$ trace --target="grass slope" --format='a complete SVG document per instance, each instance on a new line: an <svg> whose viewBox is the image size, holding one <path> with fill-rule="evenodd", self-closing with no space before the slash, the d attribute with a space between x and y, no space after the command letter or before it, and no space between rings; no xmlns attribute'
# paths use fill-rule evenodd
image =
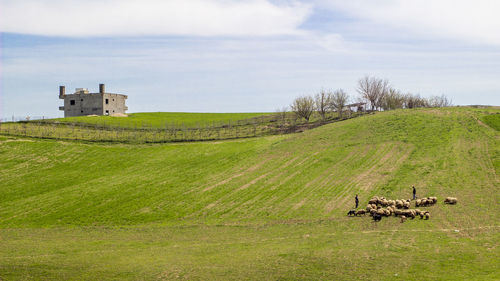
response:
<svg viewBox="0 0 500 281"><path fill-rule="evenodd" d="M485 122L496 110L476 110L464 108L391 111L331 124L300 134L221 142L160 145L105 145L73 142L37 141L0 137L0 277L7 279L188 279L192 280L227 279L294 279L379 280L468 279L497 280L500 276L497 265L500 260L498 222L500 158L499 133ZM429 221L414 220L401 225L394 217L375 224L366 218L346 218L345 213L352 205L354 193L358 193L363 204L374 194L408 199L414 183L420 196L439 196L439 206L429 207L432 217ZM444 196L457 196L461 202L456 207L441 204Z"/></svg>
<svg viewBox="0 0 500 281"><path fill-rule="evenodd" d="M128 114L128 117L96 116L91 116L71 117L56 119L57 121L64 122L86 123L93 124L105 124L109 126L132 127L142 127L144 126L158 128L164 128L167 123L171 126L173 124L180 126L193 127L211 125L216 124L221 122L226 123L229 121L233 122L236 121L266 115L266 113L194 113L172 112L146 112L144 113L134 113Z"/></svg>
<svg viewBox="0 0 500 281"><path fill-rule="evenodd" d="M500 114L489 114L491 115L486 115L482 117L482 120L491 127L498 131L500 131Z"/></svg>

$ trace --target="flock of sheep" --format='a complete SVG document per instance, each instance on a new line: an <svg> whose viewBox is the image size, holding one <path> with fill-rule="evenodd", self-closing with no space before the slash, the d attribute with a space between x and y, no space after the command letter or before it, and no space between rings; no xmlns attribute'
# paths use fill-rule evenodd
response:
<svg viewBox="0 0 500 281"><path fill-rule="evenodd" d="M415 209L411 209L411 199L403 199L391 200L384 197L378 197L376 196L369 200L367 207L364 209L354 210L350 210L347 215L350 216L359 216L368 214L372 217L374 221L380 221L384 217L388 217L392 215L400 218L401 223L405 222L407 218L413 219L418 216L422 219L428 220L430 217L430 212L426 210ZM432 206L437 203L437 197L427 197L423 198L415 199L415 207L425 207ZM458 202L457 198L451 197L447 197L444 201L445 204L455 204Z"/></svg>

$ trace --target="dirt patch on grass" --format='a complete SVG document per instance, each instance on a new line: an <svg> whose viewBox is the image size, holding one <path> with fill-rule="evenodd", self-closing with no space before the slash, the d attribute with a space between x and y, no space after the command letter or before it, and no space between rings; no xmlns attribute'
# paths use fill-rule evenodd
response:
<svg viewBox="0 0 500 281"><path fill-rule="evenodd" d="M243 190L258 182L260 180L266 177L269 173L265 173L249 182L246 184L245 184L237 189L237 191Z"/></svg>
<svg viewBox="0 0 500 281"><path fill-rule="evenodd" d="M215 205L216 207L216 203L211 203L205 207L207 208L205 209L210 209L214 207Z"/></svg>
<svg viewBox="0 0 500 281"><path fill-rule="evenodd" d="M313 156L308 156L310 157L306 157L301 160L303 161L300 161L294 165L294 167L298 167L301 166L308 161L309 161L309 159ZM318 153L313 154L315 155Z"/></svg>
<svg viewBox="0 0 500 281"><path fill-rule="evenodd" d="M1 143L16 142L34 142L34 140L26 139L19 139L7 138L9 139L1 140L0 141L0 145Z"/></svg>
<svg viewBox="0 0 500 281"><path fill-rule="evenodd" d="M216 184L205 188L203 191L204 192L208 191L221 185L223 185L227 183L236 178L240 177L244 175L243 171L242 173L240 173L233 175L228 178L221 181Z"/></svg>
<svg viewBox="0 0 500 281"><path fill-rule="evenodd" d="M266 159L257 164L253 166L246 170L247 171L243 173L245 174L249 172L252 172L256 170L262 166L264 164L270 160Z"/></svg>
<svg viewBox="0 0 500 281"><path fill-rule="evenodd" d="M143 208L138 211L138 213L143 214L151 213L152 212L151 208L147 207Z"/></svg>
<svg viewBox="0 0 500 281"><path fill-rule="evenodd" d="M299 171L296 171L289 175L285 178L283 180L279 180L279 184L275 185L272 188L271 186L271 190L273 190L282 185L288 182L289 181L302 171L298 170Z"/></svg>
<svg viewBox="0 0 500 281"><path fill-rule="evenodd" d="M296 210L303 206L307 200L306 199L305 197L304 199L303 199L292 207L293 210Z"/></svg>
<svg viewBox="0 0 500 281"><path fill-rule="evenodd" d="M298 159L301 157L298 156L296 157L295 157L289 160L279 168L285 168L289 166Z"/></svg>
<svg viewBox="0 0 500 281"><path fill-rule="evenodd" d="M330 201L325 205L325 209L327 213L329 213L335 209L335 207L337 207L336 203L335 205L336 202L334 201Z"/></svg>
<svg viewBox="0 0 500 281"><path fill-rule="evenodd" d="M274 176L270 179L270 183L273 183L279 181L280 178L285 174L287 170L285 169L288 167L298 159L301 157L297 156L289 160L284 164L277 169L282 170L279 172Z"/></svg>
<svg viewBox="0 0 500 281"><path fill-rule="evenodd" d="M487 128L491 128L486 124L481 121L482 120L476 119L479 125Z"/></svg>
<svg viewBox="0 0 500 281"><path fill-rule="evenodd" d="M239 173L233 175L213 185L207 187L203 189L203 192L205 192L217 187L221 185L223 185L233 180L234 179L238 178L256 170L266 163L268 160L267 158L259 163Z"/></svg>

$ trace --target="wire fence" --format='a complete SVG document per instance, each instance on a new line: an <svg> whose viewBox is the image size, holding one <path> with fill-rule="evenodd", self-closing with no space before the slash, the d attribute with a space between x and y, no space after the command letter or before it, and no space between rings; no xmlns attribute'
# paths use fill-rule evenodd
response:
<svg viewBox="0 0 500 281"><path fill-rule="evenodd" d="M54 119L59 117L41 116L18 116L12 115L14 116L0 118L0 123L13 122L25 121L36 120L41 120Z"/></svg>
<svg viewBox="0 0 500 281"><path fill-rule="evenodd" d="M191 127L181 124L167 123L161 128L145 123L122 126L116 124L94 123L61 122L61 121L42 119L12 122L0 122L0 135L31 137L33 138L67 140L78 140L94 142L144 143L155 143L222 140L254 137L299 132L328 123L339 121L360 116L367 113L359 112L353 112L340 117L333 115L324 120L319 120L308 122L297 120L293 114L281 115L269 115L234 121L219 122Z"/></svg>

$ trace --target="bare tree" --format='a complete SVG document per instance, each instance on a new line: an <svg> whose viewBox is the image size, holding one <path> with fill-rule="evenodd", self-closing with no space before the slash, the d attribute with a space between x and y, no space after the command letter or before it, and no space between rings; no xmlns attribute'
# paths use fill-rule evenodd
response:
<svg viewBox="0 0 500 281"><path fill-rule="evenodd" d="M416 108L424 107L428 107L429 105L428 101L424 98L417 94L415 95L416 94L407 93L404 97L404 107L409 109Z"/></svg>
<svg viewBox="0 0 500 281"><path fill-rule="evenodd" d="M376 98L373 94L373 85L372 80L375 79L368 76L366 76L358 80L358 86L357 90L361 97L365 100L370 103L371 109L373 110L375 106Z"/></svg>
<svg viewBox="0 0 500 281"><path fill-rule="evenodd" d="M388 94L390 88L388 80L376 79L375 78L376 82L374 88L375 88L376 96L375 104L376 106L376 110L384 109L382 108L385 96Z"/></svg>
<svg viewBox="0 0 500 281"><path fill-rule="evenodd" d="M374 77L366 76L358 80L358 86L357 90L361 97L370 103L371 110L376 110L381 106L383 99L384 95L386 95L388 91L389 87L389 81L380 79Z"/></svg>
<svg viewBox="0 0 500 281"><path fill-rule="evenodd" d="M415 98L411 93L408 93L404 95L404 108L411 109L416 107L416 103Z"/></svg>
<svg viewBox="0 0 500 281"><path fill-rule="evenodd" d="M335 91L332 96L332 108L333 108L339 113L339 117L342 118L342 116L343 110L349 99L349 95L343 90L341 89L339 89Z"/></svg>
<svg viewBox="0 0 500 281"><path fill-rule="evenodd" d="M315 107L314 106L314 99L310 96L301 96L303 97L299 97L294 100L291 106L292 111L294 111L297 117L302 118L304 118L308 123L310 118L310 117L314 111Z"/></svg>
<svg viewBox="0 0 500 281"><path fill-rule="evenodd" d="M321 90L320 93L316 94L314 102L315 102L315 106L317 111L321 117L322 121L325 121L326 117L326 115L330 109L331 108L332 100L332 93L330 92L326 92L325 90Z"/></svg>
<svg viewBox="0 0 500 281"><path fill-rule="evenodd" d="M288 107L286 106L283 107L276 110L276 116L279 122L283 125L285 124L288 110Z"/></svg>
<svg viewBox="0 0 500 281"><path fill-rule="evenodd" d="M404 95L400 93L400 91L396 89L393 88L389 88L389 89L382 99L382 103L381 106L384 110L391 110L401 108L405 107L404 106Z"/></svg>
<svg viewBox="0 0 500 281"><path fill-rule="evenodd" d="M431 107L447 107L452 106L452 101L448 99L445 95L440 95L442 96L431 96L428 100L428 106Z"/></svg>
<svg viewBox="0 0 500 281"><path fill-rule="evenodd" d="M432 96L428 98L421 97L420 95L411 93L403 94L398 90L395 89L390 86L388 81L369 76L365 76L358 81L357 91L362 99L369 103L371 110L377 110L381 109L386 110L390 110L400 108L409 108L407 109L426 107L445 107L452 106L452 101L444 95L438 96Z"/></svg>
<svg viewBox="0 0 500 281"><path fill-rule="evenodd" d="M366 76L358 80L358 84L357 91L362 99L367 101L371 103L370 97L371 99L370 93L372 92L371 89L370 77L368 76Z"/></svg>

